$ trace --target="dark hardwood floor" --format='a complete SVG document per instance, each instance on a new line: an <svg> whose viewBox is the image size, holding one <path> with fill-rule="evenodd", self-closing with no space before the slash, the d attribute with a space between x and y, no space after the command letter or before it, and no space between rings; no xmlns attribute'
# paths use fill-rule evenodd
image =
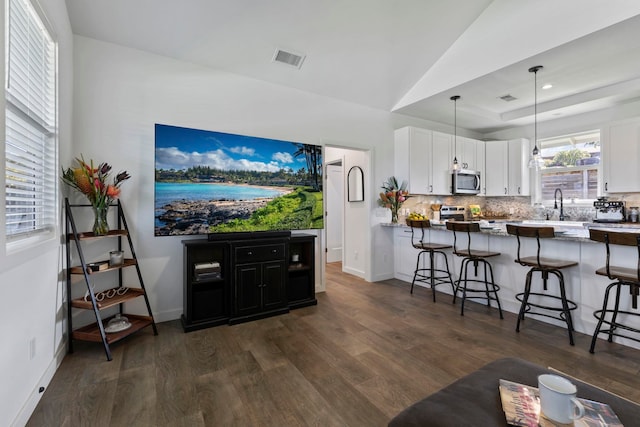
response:
<svg viewBox="0 0 640 427"><path fill-rule="evenodd" d="M385 426L390 418L403 408L491 361L506 356L518 356L545 366L550 366L640 403L640 351L600 340L593 356L588 351L590 337L577 333L575 348L569 345L564 329L528 319L520 333L515 332L516 315L507 312L501 321L496 311L470 302L461 318L458 304L452 306L450 295L439 294L437 303L432 303L430 291L420 287L410 296L408 284L397 280L369 283L341 272L339 263L327 266L327 292L318 295L318 305L293 311L288 314L233 326L222 326L184 334L178 321L160 324L158 337L145 330L112 347L114 360L107 362L100 344L76 343L75 352L66 357L32 416L28 426L288 426L307 425L330 426Z"/></svg>

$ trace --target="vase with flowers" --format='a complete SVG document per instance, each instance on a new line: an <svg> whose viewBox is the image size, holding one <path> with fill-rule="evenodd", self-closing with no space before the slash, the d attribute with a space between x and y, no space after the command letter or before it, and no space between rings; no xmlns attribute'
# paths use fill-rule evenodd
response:
<svg viewBox="0 0 640 427"><path fill-rule="evenodd" d="M403 180L401 184L399 184L397 179L393 176L383 183L382 188L384 191L380 193L380 197L378 200L378 205L391 209L392 223L398 223L398 213L400 208L409 195L408 191L406 190L407 182Z"/></svg>
<svg viewBox="0 0 640 427"><path fill-rule="evenodd" d="M76 159L78 167L62 169L62 180L67 184L87 197L93 208L94 214L94 222L93 231L94 235L103 235L108 234L109 230L107 216L109 207L120 194L120 185L131 176L125 171L119 172L113 179L112 183L108 182L112 168L108 163L104 162L95 167L93 160L86 162L82 156Z"/></svg>

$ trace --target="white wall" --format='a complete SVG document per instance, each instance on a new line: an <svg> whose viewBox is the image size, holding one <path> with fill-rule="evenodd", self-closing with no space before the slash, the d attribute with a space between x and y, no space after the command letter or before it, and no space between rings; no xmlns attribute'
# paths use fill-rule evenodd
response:
<svg viewBox="0 0 640 427"><path fill-rule="evenodd" d="M2 341L0 352L0 425L24 425L42 395L38 391L40 386L47 386L66 350L64 338L66 309L64 302L65 285L62 279L64 248L60 242L58 229L51 239L29 249L6 254L4 240L0 238L0 334ZM59 149L61 158L66 158L71 143L72 89L73 82L72 51L73 41L64 0L41 0L40 3L58 42L59 81ZM35 342L35 357L30 357L30 342ZM0 120L0 133L5 135L3 113ZM0 12L4 19L5 1ZM4 149L0 161L4 164ZM1 218L4 230L4 211ZM4 27L0 36L4 39ZM0 99L6 99L3 92Z"/></svg>
<svg viewBox="0 0 640 427"><path fill-rule="evenodd" d="M372 179L366 183L368 195L377 194L379 185L393 172L393 130L397 120L389 113L202 67L82 37L75 36L75 114L74 118L75 154L111 163L116 170L128 170L133 177L122 186L122 198L133 234L133 238L156 319L160 321L178 318L182 311L182 237L154 237L153 216L154 142L154 124L158 123L312 143L339 141L341 145L371 151ZM352 267L368 279L381 275L392 275L392 265L378 262L367 244L370 231L376 232L365 219L376 205L375 197L368 197L361 212L347 218L353 238L347 239L361 245ZM324 247L319 238L318 252Z"/></svg>

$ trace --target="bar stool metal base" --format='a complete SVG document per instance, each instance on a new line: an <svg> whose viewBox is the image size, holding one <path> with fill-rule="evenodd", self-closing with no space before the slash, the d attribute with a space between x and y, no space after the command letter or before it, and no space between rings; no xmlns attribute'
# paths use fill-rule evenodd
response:
<svg viewBox="0 0 640 427"><path fill-rule="evenodd" d="M459 290L461 293L461 316L464 316L464 307L466 299L477 299L486 300L488 307L491 307L491 301L495 301L499 311L500 319L504 319L498 294L500 286L494 282L494 277L491 264L486 260L482 258L472 257L465 257L462 261L459 278L456 282L456 286L454 292L453 303L455 304ZM479 264L483 264L483 279L468 279L468 269L470 262L473 266L474 270L474 276L477 277ZM469 284L475 284L484 285L484 289L469 287ZM483 295L475 295L477 294L485 294Z"/></svg>
<svg viewBox="0 0 640 427"><path fill-rule="evenodd" d="M637 283L632 283L619 281L610 284L606 289L605 296L602 309L594 312L594 317L599 320L592 338L590 349L590 353L594 353L597 338L600 333L604 333L608 334L607 342L612 342L614 336L640 342L640 338L619 332L618 329L625 331L636 333L640 333L639 329L623 324L618 321L618 316L621 315L627 319L631 316L640 316L640 313L621 310L619 309L621 292L623 286L629 286L631 294L637 296L640 290L640 285ZM613 309L607 309L610 293L615 287L615 300ZM609 325L609 329L603 329L603 324ZM610 319L606 319L609 315Z"/></svg>
<svg viewBox="0 0 640 427"><path fill-rule="evenodd" d="M574 329L571 315L571 311L577 309L577 304L566 297L564 278L562 272L558 270L534 267L529 270L526 277L525 289L523 293L516 294L516 299L521 302L521 306L517 321L516 332L520 332L520 322L524 320L525 314L542 316L554 319L560 320L566 323L569 336L570 345L574 345L573 333ZM531 291L533 272L540 272L543 280L543 287L546 292L549 274L555 275L558 279L560 296ZM528 300L531 296L550 301L558 301L561 303L554 305L544 304L540 302L533 303Z"/></svg>
<svg viewBox="0 0 640 427"><path fill-rule="evenodd" d="M436 302L435 287L440 284L448 283L452 286L452 291L455 291L454 283L450 271L447 257L445 252L437 250L424 250L419 253L417 259L416 266L410 292L412 294L416 282L421 282L429 285L432 291L433 301ZM444 257L445 269L437 269L435 263L435 255L438 254ZM429 267L424 268L420 268L421 259L428 255L429 259Z"/></svg>

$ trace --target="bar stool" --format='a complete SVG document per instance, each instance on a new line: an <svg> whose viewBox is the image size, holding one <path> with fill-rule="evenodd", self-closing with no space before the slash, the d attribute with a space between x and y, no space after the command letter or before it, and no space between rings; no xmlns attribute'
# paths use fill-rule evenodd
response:
<svg viewBox="0 0 640 427"><path fill-rule="evenodd" d="M612 342L613 335L640 342L640 338L627 335L616 331L620 329L630 332L639 333L638 329L622 322L633 316L640 316L638 312L625 311L620 309L621 292L623 287L628 287L631 298L632 309L638 309L638 296L640 292L640 233L620 232L590 228L590 240L605 243L606 249L606 266L595 271L597 275L606 276L614 282L607 286L604 296L603 308L594 312L594 316L598 321L591 343L590 352L594 353L597 336L601 333L608 333L608 342ZM610 245L634 246L638 248L638 263L636 268L619 267L610 265ZM615 289L615 301L612 308L607 307L611 291ZM610 327L602 330L603 323Z"/></svg>
<svg viewBox="0 0 640 427"><path fill-rule="evenodd" d="M555 237L554 227L545 226L539 227L507 224L506 228L508 234L517 236L518 245L516 262L525 267L531 267L526 276L524 292L516 294L516 299L521 302L516 328L517 333L520 329L520 322L524 320L525 314L532 314L560 320L566 323L569 336L570 345L574 345L573 333L574 329L571 315L571 311L577 309L577 304L566 297L564 277L561 269L578 265L578 262L540 257L541 247L540 239ZM539 292L531 292L532 278L534 272L540 272L542 277L543 291L547 291L549 275L553 274L558 278L560 296ZM537 252L535 256L521 257L521 237L530 238L536 238L537 244ZM560 301L559 305L552 305L544 304L543 301ZM537 297L536 302L532 302L528 299L532 296ZM535 308L543 311L533 311ZM549 311L558 314L548 314Z"/></svg>
<svg viewBox="0 0 640 427"><path fill-rule="evenodd" d="M411 228L411 238L413 247L420 250L417 259L416 266L410 292L413 293L414 285L417 282L422 282L430 285L433 296L433 301L436 302L435 287L440 284L450 283L453 291L454 287L453 280L449 268L447 256L443 250L451 248L451 245L434 243L428 243L425 238L425 230L431 227L429 220L413 220L407 219L406 222ZM436 268L435 259L435 255L441 255L444 260L445 269L440 269ZM429 266L420 268L421 260L425 266L425 257L428 255L429 261ZM420 228L420 237L416 236Z"/></svg>
<svg viewBox="0 0 640 427"><path fill-rule="evenodd" d="M456 282L454 293L453 303L455 303L459 289L462 293L461 316L464 316L464 306L466 299L486 299L488 307L491 307L491 301L495 300L499 310L500 318L503 319L503 315L498 295L500 288L494 281L494 277L492 267L487 258L499 256L500 252L495 252L473 249L471 247L471 233L481 232L478 222L448 221L446 224L447 229L453 232L454 236L453 251L455 255L463 258L461 265L459 278ZM468 240L467 249L457 249L457 233L466 233ZM469 264L473 264L475 279L468 279L468 270ZM478 278L478 265L483 264L484 275L482 279ZM484 289L477 287L475 288L468 285L479 284L484 285ZM475 296L475 294L485 294Z"/></svg>

